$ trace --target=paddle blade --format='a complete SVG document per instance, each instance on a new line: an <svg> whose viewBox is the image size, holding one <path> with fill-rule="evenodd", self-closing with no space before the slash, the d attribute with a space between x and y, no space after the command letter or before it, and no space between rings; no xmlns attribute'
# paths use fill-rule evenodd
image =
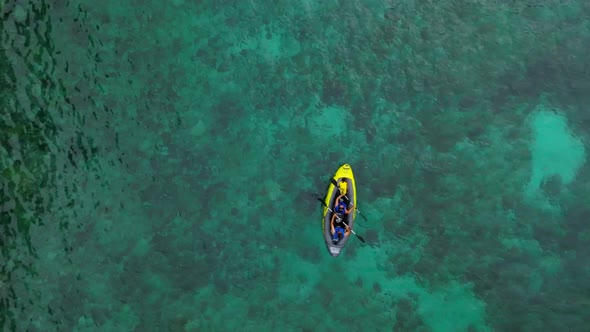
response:
<svg viewBox="0 0 590 332"><path fill-rule="evenodd" d="M332 177L330 180L332 184L336 187L338 187L338 184L336 180Z"/></svg>
<svg viewBox="0 0 590 332"><path fill-rule="evenodd" d="M325 204L324 200L319 197L316 197L317 200L321 202L324 207L327 207L326 202Z"/></svg>
<svg viewBox="0 0 590 332"><path fill-rule="evenodd" d="M368 222L367 218L362 214L361 215L360 211L357 210L357 211L361 216L361 218L362 216L364 220Z"/></svg>
<svg viewBox="0 0 590 332"><path fill-rule="evenodd" d="M364 244L366 244L366 243L365 239L361 236L357 234L355 234L360 241Z"/></svg>

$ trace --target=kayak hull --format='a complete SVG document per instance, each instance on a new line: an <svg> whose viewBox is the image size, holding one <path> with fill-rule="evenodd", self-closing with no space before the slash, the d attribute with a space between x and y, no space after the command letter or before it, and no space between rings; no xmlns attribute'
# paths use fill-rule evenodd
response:
<svg viewBox="0 0 590 332"><path fill-rule="evenodd" d="M351 236L350 235L340 240L336 243L333 243L330 224L333 213L334 201L340 194L340 189L334 185L331 180L324 201L326 205L323 207L322 216L322 232L326 245L327 249L331 256L335 257L339 255ZM354 175L351 166L347 164L342 164L334 174L333 179L338 183L342 180L347 181L347 190L346 197L357 207L356 196L356 185ZM352 229L354 229L354 223L356 216L356 207L353 211L344 217L344 222ZM330 207L329 210L326 206Z"/></svg>

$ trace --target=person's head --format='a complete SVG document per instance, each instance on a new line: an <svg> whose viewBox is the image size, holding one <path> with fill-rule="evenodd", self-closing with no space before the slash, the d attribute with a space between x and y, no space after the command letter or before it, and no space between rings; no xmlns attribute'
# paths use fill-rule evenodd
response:
<svg viewBox="0 0 590 332"><path fill-rule="evenodd" d="M337 204L336 208L336 212L340 213L344 213L346 210L346 203L342 200L340 200Z"/></svg>

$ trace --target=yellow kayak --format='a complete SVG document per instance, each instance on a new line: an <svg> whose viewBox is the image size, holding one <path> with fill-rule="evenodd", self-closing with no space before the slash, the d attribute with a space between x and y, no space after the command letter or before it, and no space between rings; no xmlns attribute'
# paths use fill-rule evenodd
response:
<svg viewBox="0 0 590 332"><path fill-rule="evenodd" d="M349 164L342 164L335 173L329 186L325 197L322 218L322 230L327 248L331 256L338 256L345 245L348 241L352 234L347 236L339 237L337 233L335 238L331 231L331 225L332 217L335 212L339 212L335 222L337 228L339 224L343 229L347 226L353 229L356 216L356 189L356 185L352 169ZM338 209L335 199L344 193L344 195L341 200L351 212L346 213ZM340 224L338 221L340 218Z"/></svg>

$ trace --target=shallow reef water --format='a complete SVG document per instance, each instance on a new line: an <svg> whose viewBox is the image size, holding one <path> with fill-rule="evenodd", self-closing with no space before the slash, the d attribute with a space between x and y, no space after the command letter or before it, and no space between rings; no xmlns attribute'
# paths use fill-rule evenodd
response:
<svg viewBox="0 0 590 332"><path fill-rule="evenodd" d="M431 1L167 1L9 0L1 2L0 101L0 331L589 331L590 268L590 165L587 161L590 130L590 2L586 1ZM353 230L367 242L352 237L338 258L328 255L321 231L321 206L314 196L323 195L335 171L347 162L355 174L359 212Z"/></svg>

